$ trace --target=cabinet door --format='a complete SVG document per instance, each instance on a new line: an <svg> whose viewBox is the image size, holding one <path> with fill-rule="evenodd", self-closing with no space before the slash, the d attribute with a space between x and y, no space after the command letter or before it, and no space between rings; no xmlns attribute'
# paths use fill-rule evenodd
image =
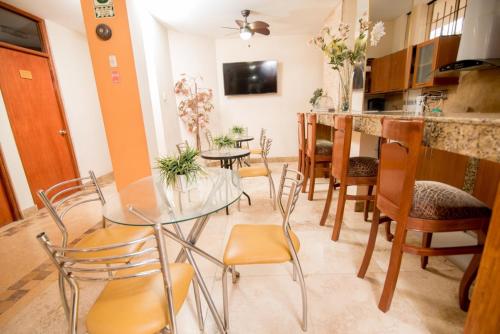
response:
<svg viewBox="0 0 500 334"><path fill-rule="evenodd" d="M433 79L434 63L435 59L436 39L417 46L417 51L415 68L415 72L413 84L414 87L419 87L423 86L432 85Z"/></svg>
<svg viewBox="0 0 500 334"><path fill-rule="evenodd" d="M390 68L389 85L388 89L391 91L399 91L405 89L405 76L406 64L407 50L406 49L399 51L390 55Z"/></svg>
<svg viewBox="0 0 500 334"><path fill-rule="evenodd" d="M377 58L372 61L371 70L371 79L370 92L374 93L379 92L380 92L381 64L381 58Z"/></svg>

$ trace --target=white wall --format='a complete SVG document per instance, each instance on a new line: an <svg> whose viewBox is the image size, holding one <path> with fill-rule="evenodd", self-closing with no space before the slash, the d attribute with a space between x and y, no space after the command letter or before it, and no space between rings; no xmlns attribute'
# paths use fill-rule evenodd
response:
<svg viewBox="0 0 500 334"><path fill-rule="evenodd" d="M307 44L311 35L291 35L290 36L256 37L251 39L250 44L239 39L216 39L216 53L221 123L224 130L235 124L241 124L248 127L250 133L257 138L261 128L266 128L270 137L274 139L271 155L283 157L297 155L296 113L311 110L308 102L314 90L322 85L322 53ZM226 62L251 61L260 60L278 60L278 94L232 96L224 96L222 70L222 64Z"/></svg>
<svg viewBox="0 0 500 334"><path fill-rule="evenodd" d="M214 40L206 37L169 30L169 43L173 80L176 83L183 73L195 77L200 76L203 78L202 87L212 89L214 94L214 110L209 116L209 128L214 134L221 131L219 115L220 108L219 101L216 59L216 45ZM194 145L194 136L188 132L183 122L178 118L181 129L182 140L187 139ZM205 139L202 133L202 144Z"/></svg>
<svg viewBox="0 0 500 334"><path fill-rule="evenodd" d="M71 30L51 21L46 21L46 26L62 99L69 128L72 138L73 145L79 170L82 176L87 174L89 170L92 170L99 176L109 173L112 169L97 91L86 36L78 32Z"/></svg>
<svg viewBox="0 0 500 334"><path fill-rule="evenodd" d="M99 177L112 171L100 110L86 38L83 34L66 28L51 21L46 20L47 31L57 75L65 113L71 135L79 171L82 176L88 173L90 169L94 170ZM7 166L18 204L21 210L32 208L34 204L7 116L3 99L0 99L0 143L4 152Z"/></svg>

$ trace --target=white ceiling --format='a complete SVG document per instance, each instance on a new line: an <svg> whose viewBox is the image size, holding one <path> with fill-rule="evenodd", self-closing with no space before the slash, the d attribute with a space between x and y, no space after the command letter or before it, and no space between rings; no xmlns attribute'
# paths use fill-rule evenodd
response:
<svg viewBox="0 0 500 334"><path fill-rule="evenodd" d="M240 13L242 9L250 9L249 22L259 20L269 22L271 35L278 35L308 33L314 33L318 32L326 18L340 0L167 0L143 0L144 5L148 7L149 11L161 22L178 31L208 36L213 38L236 37L235 31L220 28L223 26L236 27L234 20L243 18Z"/></svg>
<svg viewBox="0 0 500 334"><path fill-rule="evenodd" d="M56 22L57 23L70 29L84 33L84 27L82 13L80 4L80 0L2 0L5 2L41 18Z"/></svg>
<svg viewBox="0 0 500 334"><path fill-rule="evenodd" d="M401 15L409 12L412 8L413 0L369 0L369 16L371 21L378 21L380 20L385 21L389 21L394 19Z"/></svg>

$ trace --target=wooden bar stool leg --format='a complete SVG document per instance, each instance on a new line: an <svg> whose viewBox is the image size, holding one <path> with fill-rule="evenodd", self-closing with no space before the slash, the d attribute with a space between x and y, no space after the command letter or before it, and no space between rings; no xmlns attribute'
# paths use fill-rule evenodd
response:
<svg viewBox="0 0 500 334"><path fill-rule="evenodd" d="M371 200L367 200L365 201L364 210L364 221L368 221L369 208ZM371 186L368 186L368 195L371 196L373 191L373 185L369 185Z"/></svg>
<svg viewBox="0 0 500 334"><path fill-rule="evenodd" d="M475 254L472 259L463 276L460 283L459 292L459 301L460 307L463 311L467 311L470 303L469 294L470 287L474 281L477 275L482 254Z"/></svg>
<svg viewBox="0 0 500 334"><path fill-rule="evenodd" d="M306 154L304 165L305 163L304 170L304 180L302 186L302 192L304 193L306 192L309 175L310 165L310 160L308 156Z"/></svg>
<svg viewBox="0 0 500 334"><path fill-rule="evenodd" d="M313 200L315 184L316 174L316 163L314 158L311 158L310 160L309 171L309 183L310 181L309 187L308 200L311 201Z"/></svg>
<svg viewBox="0 0 500 334"><path fill-rule="evenodd" d="M403 252L402 248L405 242L407 232L405 224L401 222L397 222L396 227L396 232L393 241L389 265L386 277L382 294L378 306L383 312L387 312L390 308L393 296L397 282L400 270Z"/></svg>
<svg viewBox="0 0 500 334"><path fill-rule="evenodd" d="M369 237L366 248L362 263L357 276L360 278L364 278L367 270L370 263L377 237L379 224L380 215L380 211L378 209L375 204L374 208L373 217L370 230Z"/></svg>
<svg viewBox="0 0 500 334"><path fill-rule="evenodd" d="M385 233L387 241L391 242L392 241L394 236L393 235L391 232L391 222L390 220L386 222L385 227Z"/></svg>
<svg viewBox="0 0 500 334"><path fill-rule="evenodd" d="M429 248L431 245L432 237L432 233L426 232L424 232L422 238L422 247L425 248ZM421 256L421 268L425 270L428 263L428 256Z"/></svg>
<svg viewBox="0 0 500 334"><path fill-rule="evenodd" d="M320 222L320 226L324 226L326 222L329 213L334 189L335 189L335 185L336 179L332 176L330 176L329 183L328 191L322 216Z"/></svg>
<svg viewBox="0 0 500 334"><path fill-rule="evenodd" d="M298 164L297 168L299 172L303 173L302 169L303 161L302 163L303 157L303 155L301 150L299 150L298 159Z"/></svg>
<svg viewBox="0 0 500 334"><path fill-rule="evenodd" d="M341 184L340 189L339 196L337 204L336 212L335 221L332 234L332 239L333 241L337 241L339 237L340 232L343 219L343 215L345 206L347 190L347 185L345 184Z"/></svg>

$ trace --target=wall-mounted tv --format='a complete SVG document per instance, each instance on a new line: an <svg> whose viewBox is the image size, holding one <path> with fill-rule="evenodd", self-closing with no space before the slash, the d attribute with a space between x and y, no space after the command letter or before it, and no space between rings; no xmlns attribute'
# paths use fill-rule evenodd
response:
<svg viewBox="0 0 500 334"><path fill-rule="evenodd" d="M256 94L273 93L277 93L277 61L273 60L268 60L264 61L246 62L224 63L223 68L224 87L225 95L233 95Z"/></svg>

